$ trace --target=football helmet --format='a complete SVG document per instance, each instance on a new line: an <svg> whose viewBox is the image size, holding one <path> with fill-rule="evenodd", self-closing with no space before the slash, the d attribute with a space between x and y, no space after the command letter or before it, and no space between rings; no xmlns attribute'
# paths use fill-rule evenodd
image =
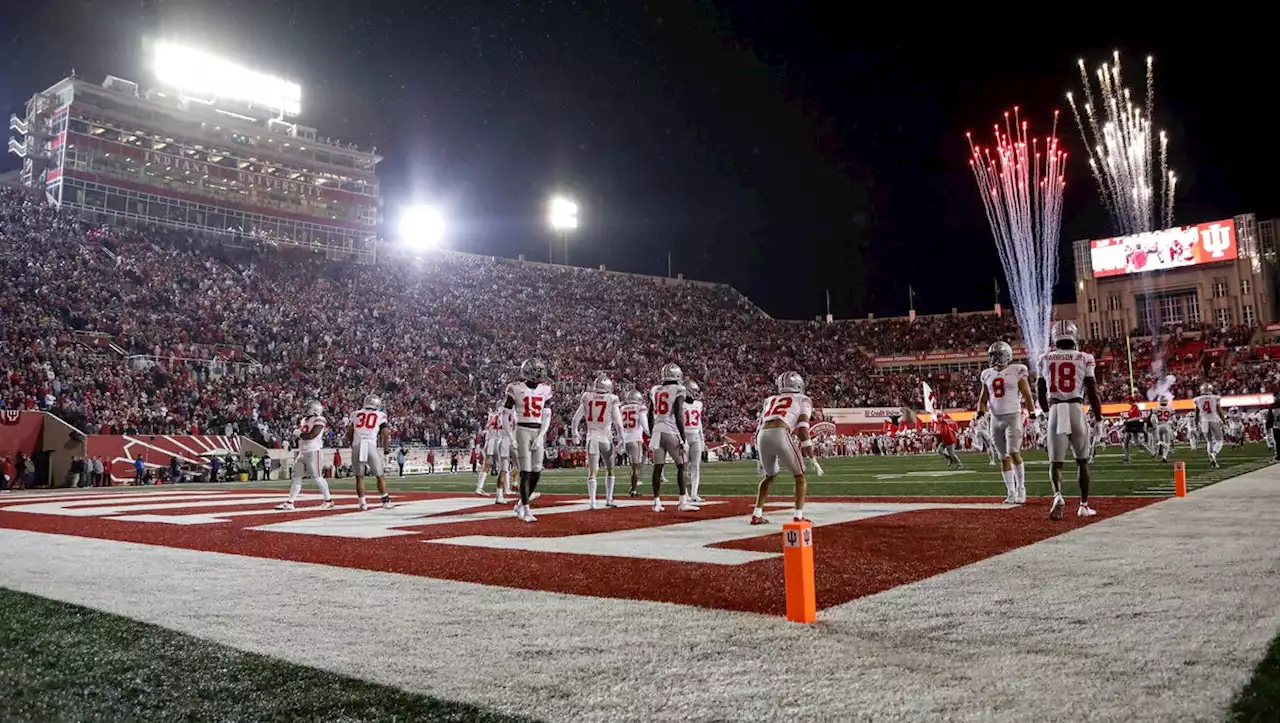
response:
<svg viewBox="0 0 1280 723"><path fill-rule="evenodd" d="M687 380L682 383L690 400L691 399L696 400L700 397L700 386L694 380Z"/></svg>
<svg viewBox="0 0 1280 723"><path fill-rule="evenodd" d="M324 408L322 403L317 400L311 400L307 402L306 411L309 416L318 416L323 414Z"/></svg>
<svg viewBox="0 0 1280 723"><path fill-rule="evenodd" d="M988 353L988 357L991 364L997 366L1004 366L1010 364L1013 358L1013 349L1006 341L996 341L989 346Z"/></svg>
<svg viewBox="0 0 1280 723"><path fill-rule="evenodd" d="M1201 394L1206 395L1213 394L1214 390L1213 385L1209 383L1205 383L1201 385L1200 390Z"/></svg>
<svg viewBox="0 0 1280 723"><path fill-rule="evenodd" d="M799 394L804 392L805 388L805 384L803 378L796 371L788 371L779 375L776 380L776 383L779 393L794 393Z"/></svg>
<svg viewBox="0 0 1280 723"><path fill-rule="evenodd" d="M368 409L381 410L382 406L382 401L378 395L374 394L370 394L365 397L363 405L363 408Z"/></svg>
<svg viewBox="0 0 1280 723"><path fill-rule="evenodd" d="M1166 393L1160 395L1158 405L1166 407L1171 405L1173 401L1172 395Z"/></svg>
<svg viewBox="0 0 1280 723"><path fill-rule="evenodd" d="M601 374L595 378L592 388L594 392L606 394L613 392L614 384L611 378L606 374Z"/></svg>
<svg viewBox="0 0 1280 723"><path fill-rule="evenodd" d="M544 363L540 360L536 358L529 358L522 362L520 369L520 374L523 381L530 382L539 382L547 377L547 371Z"/></svg>
<svg viewBox="0 0 1280 723"><path fill-rule="evenodd" d="M1075 346L1078 342L1078 330L1076 324L1070 320L1059 320L1053 324L1051 331L1051 340L1056 347L1060 342L1069 341Z"/></svg>
<svg viewBox="0 0 1280 723"><path fill-rule="evenodd" d="M665 382L670 381L679 382L683 380L683 372L679 365L672 363L667 363L662 367L661 374L661 381Z"/></svg>
<svg viewBox="0 0 1280 723"><path fill-rule="evenodd" d="M645 401L644 396L638 389L632 389L627 393L626 400L628 404L639 405L643 406Z"/></svg>

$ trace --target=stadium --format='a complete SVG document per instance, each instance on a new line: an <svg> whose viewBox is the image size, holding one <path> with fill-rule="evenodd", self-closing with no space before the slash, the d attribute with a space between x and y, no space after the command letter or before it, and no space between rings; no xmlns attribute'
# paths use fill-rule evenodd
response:
<svg viewBox="0 0 1280 723"><path fill-rule="evenodd" d="M1250 215L1073 245L1075 301L1053 305L1053 321L1073 323L1093 360L1101 415L1092 456L1094 515L1047 519L1052 499L1044 422L1032 409L1018 416L1028 499L1011 501L999 459L977 420L991 390L978 382L998 341L1034 370L1017 318L1007 308L807 321L775 319L732 285L406 245L380 237L379 156L302 126L299 86L177 46L160 44L154 89L111 75L99 84L73 74L37 93L11 117L9 151L23 163L16 183L0 187L0 358L8 361L0 403L0 598L11 612L0 626L10 683L0 684L0 716L7 719L376 720L1197 720L1274 720L1276 600L1274 391L1280 386L1276 221ZM669 381L672 362L702 410L700 464L657 466L609 440L608 506L598 505L574 412L605 376L621 396ZM552 407L537 430L545 466L528 521L504 499L488 439L513 383L546 383ZM809 471L803 521L785 472L768 500L755 503L766 397L801 392L814 402L797 460ZM388 501L370 510L352 484L358 414L385 411ZM1171 447L1158 455L1150 433L1129 441L1123 424L1161 406L1166 394L1178 416ZM1197 402L1210 387L1220 399L1226 446L1211 458L1201 451ZM286 498L309 442L320 463ZM304 436L314 402L327 420L316 438ZM651 503L650 474L669 506ZM636 464L640 492L623 492ZM531 358L547 373L526 376Z"/></svg>

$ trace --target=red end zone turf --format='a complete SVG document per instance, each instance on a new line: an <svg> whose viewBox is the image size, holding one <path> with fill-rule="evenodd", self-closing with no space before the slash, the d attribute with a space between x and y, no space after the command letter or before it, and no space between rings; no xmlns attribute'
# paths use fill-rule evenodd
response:
<svg viewBox="0 0 1280 723"><path fill-rule="evenodd" d="M791 510L781 504L770 527L749 527L751 500L730 497L692 513L652 512L647 501L626 500L633 506L595 511L584 510L581 497L543 496L535 505L538 523L520 523L507 507L465 495L415 493L396 495L396 509L318 511L314 499L301 503L297 512L274 512L270 508L281 496L273 491L196 492L159 488L153 493L36 495L0 499L0 527L383 571L509 587L601 597L639 599L771 614L785 611L780 526ZM922 579L1152 503L1153 498L1100 498L1098 518L1047 520L1048 500L1033 500L1027 506L1005 509L988 498L814 498L807 506L814 530L818 607L823 608ZM351 505L352 495L336 495L339 505Z"/></svg>

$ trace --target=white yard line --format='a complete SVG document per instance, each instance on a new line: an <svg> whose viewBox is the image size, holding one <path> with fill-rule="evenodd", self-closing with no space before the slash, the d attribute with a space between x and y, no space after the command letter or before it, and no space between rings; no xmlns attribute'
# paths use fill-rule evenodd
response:
<svg viewBox="0 0 1280 723"><path fill-rule="evenodd" d="M648 602L605 600L119 542L0 530L0 585L114 612L245 649L409 689L553 721L776 720L794 716L822 720L1218 720L1280 625L1280 468L1269 468L926 580L826 610L812 629L770 617ZM378 625L367 625L369 610L377 610Z"/></svg>

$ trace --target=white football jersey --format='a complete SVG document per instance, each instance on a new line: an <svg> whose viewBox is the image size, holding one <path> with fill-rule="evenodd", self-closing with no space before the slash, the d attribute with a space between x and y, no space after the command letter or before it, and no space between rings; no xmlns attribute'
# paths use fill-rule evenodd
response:
<svg viewBox="0 0 1280 723"><path fill-rule="evenodd" d="M1028 378L1028 371L1025 365L1019 363L1007 364L1003 369L987 368L981 372L980 379L987 392L989 411L995 415L1004 415L1016 413L1021 410L1022 402L1019 386L1020 380Z"/></svg>
<svg viewBox="0 0 1280 723"><path fill-rule="evenodd" d="M484 429L485 440L498 439L505 433L502 423L502 412L495 410L488 413Z"/></svg>
<svg viewBox="0 0 1280 723"><path fill-rule="evenodd" d="M581 411L586 421L587 433L588 438L612 440L612 430L616 427L620 433L623 427L623 422L619 409L619 400L615 394L587 391L582 394L581 401ZM578 433L575 426L574 434Z"/></svg>
<svg viewBox="0 0 1280 723"><path fill-rule="evenodd" d="M1196 409L1199 413L1202 420L1211 420L1220 421L1219 415L1221 408L1221 396L1214 394L1199 395L1193 400Z"/></svg>
<svg viewBox="0 0 1280 723"><path fill-rule="evenodd" d="M678 383L656 385L651 389L649 399L653 416L653 434L662 433L679 434L675 412L676 399L683 399L686 393L684 387Z"/></svg>
<svg viewBox="0 0 1280 723"><path fill-rule="evenodd" d="M319 415L311 416L300 418L298 428L304 432L310 431L318 426L321 430L317 436L311 439L306 439L298 438L299 450L304 451L318 451L323 448L324 442L324 429L327 425L325 418Z"/></svg>
<svg viewBox="0 0 1280 723"><path fill-rule="evenodd" d="M643 441L643 436L647 431L647 410L643 405L635 404L627 404L620 407L621 427L621 438L624 443L638 443Z"/></svg>
<svg viewBox="0 0 1280 723"><path fill-rule="evenodd" d="M693 436L701 437L703 433L703 406L702 402L698 400L686 401L683 405L683 427L686 438Z"/></svg>
<svg viewBox="0 0 1280 723"><path fill-rule="evenodd" d="M786 393L771 396L766 399L763 405L761 417L761 424L771 421L780 420L784 422L788 430L794 430L799 422L802 415L809 419L813 417L813 408L811 399L804 394L792 393Z"/></svg>
<svg viewBox="0 0 1280 723"><path fill-rule="evenodd" d="M507 391L507 400L517 424L541 424L544 414L550 415L549 405L552 395L552 391L549 385L541 383L532 388L523 382L509 384Z"/></svg>
<svg viewBox="0 0 1280 723"><path fill-rule="evenodd" d="M381 428L387 424L387 414L383 411L372 409L362 409L352 414L353 436L354 441L371 440L377 440Z"/></svg>
<svg viewBox="0 0 1280 723"><path fill-rule="evenodd" d="M1095 360L1091 354L1073 349L1054 349L1043 356L1039 365L1040 376L1046 380L1049 401L1083 400L1084 392L1084 379L1095 377Z"/></svg>
<svg viewBox="0 0 1280 723"><path fill-rule="evenodd" d="M1149 415L1153 424L1160 426L1167 426L1171 424L1174 418L1174 410L1172 406L1159 405L1152 409Z"/></svg>

